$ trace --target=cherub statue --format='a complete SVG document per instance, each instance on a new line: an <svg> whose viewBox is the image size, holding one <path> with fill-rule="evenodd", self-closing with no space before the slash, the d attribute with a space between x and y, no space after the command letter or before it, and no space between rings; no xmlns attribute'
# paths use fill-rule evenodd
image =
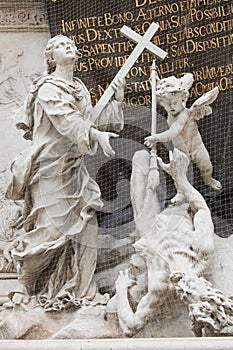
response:
<svg viewBox="0 0 233 350"><path fill-rule="evenodd" d="M207 115L211 115L212 111L210 104L214 102L219 92L217 87L206 93L192 104L191 108L186 108L186 103L189 96L189 90L193 83L193 76L191 73L187 73L181 78L177 78L173 76L159 80L156 93L158 102L160 105L164 107L168 114L167 122L169 127L169 129L161 133L151 135L145 138L145 145L151 148L158 142L165 142L172 141L174 147L180 150L190 157L193 162L198 166L205 184L216 190L221 190L221 183L212 177L213 167L207 150L203 142L198 129L197 121ZM179 192L176 197L171 200L174 202L181 199Z"/></svg>
<svg viewBox="0 0 233 350"><path fill-rule="evenodd" d="M127 336L132 336L146 325L149 320L155 318L165 297L169 291L176 291L181 300L189 306L189 315L192 322L192 329L197 336L206 335L210 336L217 335L232 334L233 328L233 302L220 291L213 288L210 282L202 277L213 251L213 240L214 228L210 211L203 197L189 182L186 175L190 159L182 152L176 149L170 157L170 163L166 164L158 157L160 167L173 178L177 191L181 193L184 198L184 203L177 203L161 210L158 198L156 194L159 183L159 170L151 166L154 156L149 155L145 150L136 152L133 159L133 170L131 184L135 190L131 193L135 216L136 232L140 238L134 245L137 256L133 255L129 268L125 272L121 272L116 283L116 298L119 321L121 327ZM147 188L146 183L152 171L157 178L155 188Z"/></svg>

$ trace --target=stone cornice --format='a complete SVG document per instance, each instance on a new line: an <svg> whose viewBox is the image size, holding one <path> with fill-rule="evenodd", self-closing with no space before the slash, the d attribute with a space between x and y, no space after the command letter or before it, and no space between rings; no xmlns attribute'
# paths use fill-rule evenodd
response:
<svg viewBox="0 0 233 350"><path fill-rule="evenodd" d="M123 350L129 349L152 350L177 350L181 349L188 350L232 350L233 338L231 337L222 337L220 338L216 337L212 338L206 337L208 338L184 338L140 339L89 339L85 340L81 339L75 340L70 339L60 340L1 340L1 344L0 348L6 350L63 350L68 348L70 350Z"/></svg>
<svg viewBox="0 0 233 350"><path fill-rule="evenodd" d="M0 32L10 32L14 31L21 32L19 31L26 32L28 31L33 32L41 32L48 31L48 24L46 10L44 1L7 1L0 1Z"/></svg>

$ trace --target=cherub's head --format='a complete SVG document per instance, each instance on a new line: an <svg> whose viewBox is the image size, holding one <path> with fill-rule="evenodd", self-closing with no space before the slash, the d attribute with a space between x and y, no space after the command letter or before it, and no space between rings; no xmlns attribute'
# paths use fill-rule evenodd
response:
<svg viewBox="0 0 233 350"><path fill-rule="evenodd" d="M189 95L189 90L193 83L193 76L191 73L187 73L181 78L177 78L173 76L160 80L156 91L157 99L159 104L164 107L167 112L173 115L177 115L179 113L185 108Z"/></svg>

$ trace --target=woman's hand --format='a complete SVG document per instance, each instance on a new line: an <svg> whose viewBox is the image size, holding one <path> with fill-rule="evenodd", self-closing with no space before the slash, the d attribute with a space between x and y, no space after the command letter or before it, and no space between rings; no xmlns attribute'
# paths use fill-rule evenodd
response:
<svg viewBox="0 0 233 350"><path fill-rule="evenodd" d="M123 102L124 96L125 79L125 78L121 79L118 79L112 82L111 85L115 92L115 100L119 102Z"/></svg>
<svg viewBox="0 0 233 350"><path fill-rule="evenodd" d="M118 136L117 134L110 132L102 132L94 128L91 128L91 138L96 141L98 142L102 149L105 156L110 157L108 156L112 156L116 153L115 152L112 148L109 141L110 137L117 138Z"/></svg>

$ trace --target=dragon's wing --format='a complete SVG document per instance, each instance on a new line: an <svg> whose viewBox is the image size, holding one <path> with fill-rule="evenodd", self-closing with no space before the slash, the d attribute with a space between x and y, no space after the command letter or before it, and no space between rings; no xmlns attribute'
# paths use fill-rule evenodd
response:
<svg viewBox="0 0 233 350"><path fill-rule="evenodd" d="M191 118L198 121L199 120L203 118L204 116L209 115L212 113L212 109L210 106L210 104L214 102L218 95L219 91L218 87L216 87L210 91L206 93L195 101L189 110Z"/></svg>

